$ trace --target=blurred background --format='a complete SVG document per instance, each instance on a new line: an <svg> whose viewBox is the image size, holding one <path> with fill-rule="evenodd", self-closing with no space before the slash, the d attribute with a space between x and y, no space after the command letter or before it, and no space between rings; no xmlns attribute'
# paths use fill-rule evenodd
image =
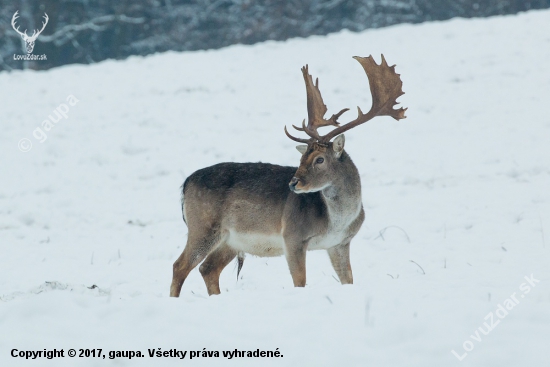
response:
<svg viewBox="0 0 550 367"><path fill-rule="evenodd" d="M108 59L124 59L131 55L143 55L171 50L179 51L221 48L233 44L252 44L268 40L283 40L294 37L305 37L313 35L323 35L345 29L356 32L371 28L377 28L399 23L416 23L460 17L483 17L516 13L532 9L550 8L550 0L327 0L293 0L289 1L261 0L130 0L119 1L97 0L0 0L0 70L25 69L45 69L73 63L88 64ZM12 29L11 20L15 11L20 11L17 25L31 35L33 29L41 29L44 13L48 13L49 21L42 34L37 39L33 54L47 54L47 61L24 61L14 60L13 54L26 54L22 38Z"/></svg>

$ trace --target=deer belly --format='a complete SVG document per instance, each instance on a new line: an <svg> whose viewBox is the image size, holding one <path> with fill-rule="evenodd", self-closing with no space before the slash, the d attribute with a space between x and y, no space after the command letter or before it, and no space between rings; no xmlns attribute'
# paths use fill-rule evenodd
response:
<svg viewBox="0 0 550 367"><path fill-rule="evenodd" d="M229 246L238 251L243 251L243 252L258 256L265 257L279 256L283 254L283 247L284 243L283 238L280 234L247 233L240 233L230 229L227 243Z"/></svg>
<svg viewBox="0 0 550 367"><path fill-rule="evenodd" d="M328 249L341 244L348 236L347 231L341 231L337 232L334 232L322 235L323 236L313 237L310 241L308 246L308 250L313 250Z"/></svg>

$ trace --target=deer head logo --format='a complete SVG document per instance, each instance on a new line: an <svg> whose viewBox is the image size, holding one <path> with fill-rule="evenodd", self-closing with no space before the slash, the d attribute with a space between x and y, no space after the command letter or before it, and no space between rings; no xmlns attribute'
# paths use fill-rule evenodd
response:
<svg viewBox="0 0 550 367"><path fill-rule="evenodd" d="M46 20L42 24L42 29L38 31L39 30L34 30L32 35L30 36L27 35L27 29L23 32L19 31L19 26L16 27L16 19L19 18L17 10L12 18L11 24L13 28L22 38L25 43L26 50L28 54L32 53L37 38L42 32L47 24L49 19L47 13L42 17Z"/></svg>

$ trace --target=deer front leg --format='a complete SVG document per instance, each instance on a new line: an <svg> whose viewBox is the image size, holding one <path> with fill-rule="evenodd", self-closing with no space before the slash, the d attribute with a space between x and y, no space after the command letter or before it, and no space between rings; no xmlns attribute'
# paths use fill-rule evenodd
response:
<svg viewBox="0 0 550 367"><path fill-rule="evenodd" d="M351 266L350 261L350 242L330 248L327 251L330 259L334 269L339 277L341 284L353 284L353 278Z"/></svg>
<svg viewBox="0 0 550 367"><path fill-rule="evenodd" d="M304 287L306 284L306 261L307 243L296 241L290 241L285 239L285 254L289 268L293 281L295 287Z"/></svg>

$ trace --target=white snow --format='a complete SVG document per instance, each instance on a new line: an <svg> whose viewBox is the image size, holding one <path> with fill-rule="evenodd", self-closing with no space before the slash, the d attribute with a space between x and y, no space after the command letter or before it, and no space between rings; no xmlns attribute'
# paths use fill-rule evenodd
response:
<svg viewBox="0 0 550 367"><path fill-rule="evenodd" d="M0 210L0 366L141 366L164 365L220 366L548 366L550 333L550 117L547 106L550 95L550 11L538 11L512 16L397 26L358 33L342 32L332 35L199 52L167 53L85 66L76 64L44 72L0 73L2 109ZM299 124L306 115L305 92L300 67L308 63L313 77L319 77L321 91L331 114L345 107L370 108L368 80L352 56L373 54L378 61L382 52L403 78L405 95L399 99L408 108L406 121L378 118L346 134L346 148L361 172L366 222L352 243L353 286L340 286L324 250L307 253L307 288L294 289L284 258L247 257L238 283L234 264L230 264L221 276L222 295L210 298L197 268L185 282L180 299L169 298L172 265L185 246L187 229L181 218L179 185L194 170L223 161L258 161L297 166L300 157L283 131L283 125ZM161 358L115 359L73 358L25 360L9 355L14 350L103 348L103 353L113 350L138 350L147 355L147 348L190 350L280 350L283 358ZM478 332L488 314L514 294L519 302L488 336ZM68 118L59 120L42 144L31 134L62 103L69 105ZM519 289L530 275L540 281L527 295ZM24 154L17 147L22 137L31 140L33 148ZM474 347L460 363L451 350L463 356L467 340ZM74 107L67 104L69 94L79 99ZM347 112L341 120L353 119L356 112Z"/></svg>

